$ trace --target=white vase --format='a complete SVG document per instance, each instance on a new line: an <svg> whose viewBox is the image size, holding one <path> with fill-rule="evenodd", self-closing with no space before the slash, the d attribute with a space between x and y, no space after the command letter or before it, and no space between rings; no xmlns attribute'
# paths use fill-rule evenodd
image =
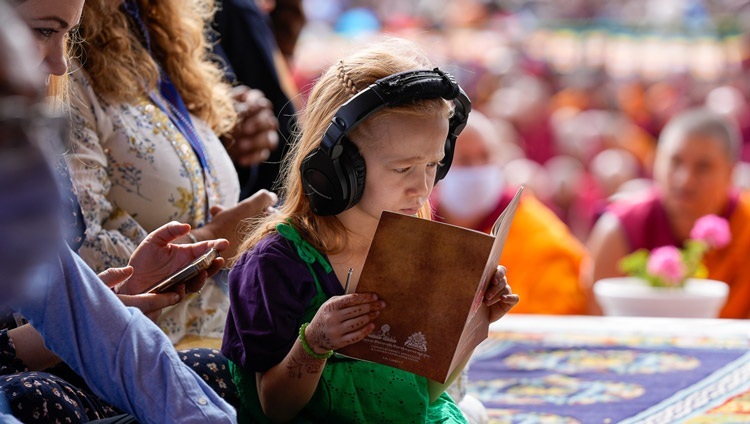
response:
<svg viewBox="0 0 750 424"><path fill-rule="evenodd" d="M595 296L605 315L614 316L642 316L665 317L706 318L716 318L726 301L729 290L727 284L720 281L704 279L688 279L684 287L676 288L652 287L644 280L633 277L618 277L599 280L594 285Z"/></svg>

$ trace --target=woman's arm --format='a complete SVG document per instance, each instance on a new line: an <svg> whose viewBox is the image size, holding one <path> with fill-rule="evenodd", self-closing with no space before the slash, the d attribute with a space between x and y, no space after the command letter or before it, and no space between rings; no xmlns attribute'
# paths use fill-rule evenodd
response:
<svg viewBox="0 0 750 424"><path fill-rule="evenodd" d="M16 358L22 361L25 366L31 371L39 371L47 369L55 365L61 361L54 353L47 349L41 334L29 323L7 331L9 336L15 347ZM127 306L131 306L139 308L146 314L157 312L167 306L177 303L175 300L179 300L179 296L174 293L167 293L163 294L152 294L133 296L124 296L119 299Z"/></svg>
<svg viewBox="0 0 750 424"><path fill-rule="evenodd" d="M16 328L9 330L8 334L15 347L16 354L16 358L22 361L30 371L40 371L51 367L60 362L60 359L53 353L46 348L44 341L40 333L29 324L25 324Z"/></svg>
<svg viewBox="0 0 750 424"><path fill-rule="evenodd" d="M142 294L144 288L163 279L190 262L212 247L222 252L229 243L221 239L186 245L175 245L171 243L189 230L189 225L170 222L151 233L137 249L130 260L131 266L123 268L111 268L97 275L108 287L113 287L123 305L136 307L148 316L180 301L184 296L186 290L180 286L177 292ZM42 336L31 325L27 324L9 331L9 336L15 346L16 356L32 371L47 369L61 360L46 348ZM213 275L225 262L219 257L209 269L189 282L191 292L200 288L207 277Z"/></svg>
<svg viewBox="0 0 750 424"><path fill-rule="evenodd" d="M43 336L46 345L84 379L96 395L135 416L143 423L232 423L236 421L234 409L224 401L193 372L182 363L173 347L162 331L139 311L124 307L120 301L72 251L64 247L57 262L38 270L17 308Z"/></svg>

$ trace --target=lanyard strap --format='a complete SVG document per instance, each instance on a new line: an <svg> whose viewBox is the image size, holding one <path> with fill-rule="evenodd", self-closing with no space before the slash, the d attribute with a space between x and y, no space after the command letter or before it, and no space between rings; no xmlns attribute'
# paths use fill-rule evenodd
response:
<svg viewBox="0 0 750 424"><path fill-rule="evenodd" d="M193 124L188 111L178 91L165 72L162 71L160 76L159 85L159 91L161 95L166 101L166 106L154 92L149 93L149 98L169 117L171 122L179 131L189 143L198 158L202 168L207 173L211 172L206 152L201 137L197 132Z"/></svg>
<svg viewBox="0 0 750 424"><path fill-rule="evenodd" d="M160 77L158 82L159 92L162 98L166 100L166 104L153 92L149 92L149 98L169 117L171 122L179 131L189 143L198 158L202 168L207 173L211 172L206 152L201 138L195 129L186 106L178 91L167 74L162 70L160 70ZM147 27L141 17L139 8L136 0L126 0L123 4L124 10L132 17L136 24L147 50L151 53L151 42Z"/></svg>

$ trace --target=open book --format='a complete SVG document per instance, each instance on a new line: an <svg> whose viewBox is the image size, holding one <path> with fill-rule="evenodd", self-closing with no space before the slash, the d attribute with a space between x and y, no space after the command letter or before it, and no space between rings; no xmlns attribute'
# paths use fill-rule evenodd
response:
<svg viewBox="0 0 750 424"><path fill-rule="evenodd" d="M523 190L521 187L508 206L494 224L491 235L451 225L384 211L369 250L357 287L349 287L349 292L374 292L388 304L375 321L376 329L362 341L338 350L342 355L392 366L444 383L455 369L488 334L489 320L489 309L483 302L484 294L496 270L509 229Z"/></svg>

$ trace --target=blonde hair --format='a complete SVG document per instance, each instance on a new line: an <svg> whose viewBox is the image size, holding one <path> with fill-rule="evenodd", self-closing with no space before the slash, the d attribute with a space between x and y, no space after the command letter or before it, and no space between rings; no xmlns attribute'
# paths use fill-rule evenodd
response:
<svg viewBox="0 0 750 424"><path fill-rule="evenodd" d="M172 80L190 112L205 121L220 136L233 128L236 118L229 86L223 82L223 72L214 62L209 61L209 46L204 30L209 27L214 11L213 0L136 0L151 41L151 53L142 45L139 28L122 8L122 1L102 0L87 0L84 5L80 28L80 34L84 42L81 61L89 76L94 89L101 97L113 102L132 102L148 91L156 89L160 64Z"/></svg>
<svg viewBox="0 0 750 424"><path fill-rule="evenodd" d="M279 212L252 222L251 230L238 250L239 255L252 248L263 238L274 231L279 223L290 222L312 246L326 254L339 253L345 246L348 232L336 216L320 216L313 213L301 182L300 166L306 157L318 147L332 118L342 104L378 79L403 71L433 67L415 44L401 39L388 39L343 59L326 70L312 88L306 108L300 112L299 121L300 131L283 164L281 184L281 193L284 200ZM400 107L385 108L374 114L361 124L349 135L360 150L372 147L377 137L373 136L363 136L367 131L368 125L388 116L433 116L437 113L445 114L447 120L450 110L448 102L440 98L410 102ZM431 215L430 204L426 203L419 212L420 217L430 219Z"/></svg>
<svg viewBox="0 0 750 424"><path fill-rule="evenodd" d="M70 88L68 73L62 76L50 75L46 89L46 95L53 106L57 109L63 110L67 109L67 105L69 104L69 86Z"/></svg>

